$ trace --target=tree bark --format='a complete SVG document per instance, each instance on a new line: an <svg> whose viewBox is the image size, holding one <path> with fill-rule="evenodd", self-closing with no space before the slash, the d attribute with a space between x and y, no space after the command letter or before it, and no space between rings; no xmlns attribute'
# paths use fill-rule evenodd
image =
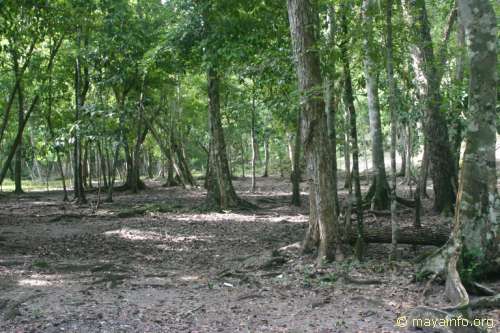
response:
<svg viewBox="0 0 500 333"><path fill-rule="evenodd" d="M343 99L346 106L349 112L349 127L352 158L352 169L351 180L354 186L354 191L356 202L357 230L356 256L362 260L364 249L363 222L363 209L359 170L359 149L357 133L356 118L356 110L355 110L351 75L349 57L346 43L345 42L341 44L341 55L343 67L344 84ZM345 3L342 7L342 14L341 21L343 38L347 39L349 35L347 16L346 12L348 9Z"/></svg>
<svg viewBox="0 0 500 333"><path fill-rule="evenodd" d="M398 229L398 244L423 245L441 246L445 244L449 238L450 230L448 227L438 225L430 227L418 227L420 228L406 226ZM393 234L392 226L383 226L370 224L365 226L364 231L364 241L367 243L379 243L392 244ZM354 228L348 228L344 239L346 243L355 244L357 240L357 230Z"/></svg>
<svg viewBox="0 0 500 333"><path fill-rule="evenodd" d="M210 177L214 179L208 183L210 189L207 192L207 203L223 209L241 206L242 200L237 196L232 183L227 156L226 147L220 114L220 89L219 91L220 79L217 70L212 64L207 71L208 93L209 131L211 143L210 170Z"/></svg>
<svg viewBox="0 0 500 333"><path fill-rule="evenodd" d="M388 98L391 124L390 128L391 132L391 146L390 150L391 160L391 189L390 187L391 227L392 244L391 253L391 260L397 257L398 230L399 228L397 221L396 211L397 205L396 195L397 179L396 156L397 134L397 117L396 110L397 106L396 99L396 83L394 77L393 48L392 18L393 0L387 0L386 7L386 68L389 94Z"/></svg>
<svg viewBox="0 0 500 333"><path fill-rule="evenodd" d="M373 15L375 4L373 0L363 0L363 33L364 37L363 41L364 51L364 71L366 82L366 87L368 98L368 106L370 130L372 149L372 159L374 174L372 181L372 189L368 192L374 196L366 198L372 201L374 209L383 210L389 208L389 189L385 169L383 142L378 91L378 71L375 58L377 55L374 45L373 34Z"/></svg>
<svg viewBox="0 0 500 333"><path fill-rule="evenodd" d="M340 210L339 204L337 182L338 184L337 169L336 136L336 121L337 99L335 96L335 83L334 79L335 71L335 59L331 53L334 51L335 43L335 37L336 29L334 6L329 6L327 10L327 44L330 51L326 58L326 62L328 68L325 72L325 110L327 122L328 137L330 141L331 149L332 169L333 185L334 186L332 195L334 200L336 214L339 215Z"/></svg>
<svg viewBox="0 0 500 333"><path fill-rule="evenodd" d="M495 158L496 132L496 118L497 85L496 72L492 69L497 67L497 49L496 16L489 0L458 0L459 15L464 24L470 65L469 102L467 117L466 146L463 157L453 230L449 242L425 262L422 270L446 275L446 294L455 306L466 306L470 301L461 280L464 276L464 272L471 272L467 279L477 279L490 274L497 274L500 269L500 225L497 220L500 209L500 200L496 186L497 182ZM457 262L461 262L460 273L457 266Z"/></svg>
<svg viewBox="0 0 500 333"><path fill-rule="evenodd" d="M322 82L319 57L315 45L316 41L315 24L318 20L316 11L308 0L288 0L288 12L293 50L296 62L296 66L302 109L302 139L310 178L310 211L309 226L317 226L319 239L318 250L318 260L342 259L340 236L334 200L332 196L335 187L333 181L333 165L331 157L331 143L328 137L324 99L322 91ZM316 239L316 235L308 233L304 242L304 248L311 248Z"/></svg>
<svg viewBox="0 0 500 333"><path fill-rule="evenodd" d="M262 176L263 178L267 178L269 175L269 164L270 160L269 143L269 133L266 132L264 138L264 171Z"/></svg>
<svg viewBox="0 0 500 333"><path fill-rule="evenodd" d="M251 122L251 135L252 157L252 165L251 163L252 168L251 191L253 193L255 192L256 188L256 170L257 152L258 146L257 148L256 133L255 127L256 125L256 111L255 90L255 86L252 91L252 99Z"/></svg>
<svg viewBox="0 0 500 333"><path fill-rule="evenodd" d="M455 201L455 194L456 172L448 136L448 128L443 114L440 110L441 102L441 96L439 86L439 75L436 65L426 8L424 0L402 0L405 16L413 36L412 44L410 50L414 72L418 82L417 88L421 99L425 114L424 129L425 136L429 143L429 156L432 166L432 176L434 192L434 209L439 212L447 213L451 212Z"/></svg>
<svg viewBox="0 0 500 333"><path fill-rule="evenodd" d="M301 117L301 111L300 108L297 112L297 116L296 133L294 137L295 141L293 147L289 151L292 158L292 171L291 175L292 189L292 205L299 207L301 206L300 187L300 182L302 177L301 162L300 164L301 156Z"/></svg>
<svg viewBox="0 0 500 333"><path fill-rule="evenodd" d="M22 135L17 145L14 166L15 184L15 188L14 192L19 194L23 193L22 186L22 160L23 150L22 148L23 144ZM18 90L18 132L23 132L24 110L24 93L22 83L20 80ZM16 62L16 74L18 71L17 60Z"/></svg>

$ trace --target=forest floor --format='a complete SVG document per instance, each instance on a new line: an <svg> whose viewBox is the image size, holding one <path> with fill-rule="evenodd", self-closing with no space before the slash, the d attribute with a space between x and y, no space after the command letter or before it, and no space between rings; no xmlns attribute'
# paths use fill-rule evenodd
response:
<svg viewBox="0 0 500 333"><path fill-rule="evenodd" d="M397 318L416 305L443 306L443 285L433 285L423 298L424 282L416 282L414 259L432 247L400 246L400 260L395 264L388 264L389 245L372 244L367 247L366 259L362 264L352 260L317 267L313 256L304 256L292 248L277 256L275 250L302 240L307 226L307 205L297 208L289 205L291 186L287 179L259 177L257 193L249 193L250 180L235 180L235 186L242 197L259 207L252 211L207 212L200 208L204 200L204 191L200 189L164 188L157 182L147 182L148 189L137 194L117 192L113 203L101 204L97 210L91 205L80 206L62 202L60 192L30 192L22 195L0 194L0 332L369 332L403 332L407 330L395 326ZM430 201L426 199L423 225L451 222L431 213ZM489 332L499 332L500 310L478 314L484 318L494 318L496 327ZM366 224L389 224L388 219L368 215ZM412 224L412 213L407 211L399 215L401 225ZM96 191L88 195L91 202L96 200Z"/></svg>

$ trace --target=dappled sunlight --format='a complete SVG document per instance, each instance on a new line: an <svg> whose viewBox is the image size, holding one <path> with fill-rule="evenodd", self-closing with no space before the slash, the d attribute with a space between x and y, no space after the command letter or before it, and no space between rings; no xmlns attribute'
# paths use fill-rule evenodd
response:
<svg viewBox="0 0 500 333"><path fill-rule="evenodd" d="M281 223L285 222L296 223L303 223L307 221L307 216L300 214L281 214L277 212L275 214L265 215L254 214L234 213L227 211L227 213L209 213L192 215L194 214L181 214L172 216L176 221L185 222L192 222L193 220L203 222L219 222L223 221L238 222L248 223L248 222L271 223Z"/></svg>
<svg viewBox="0 0 500 333"><path fill-rule="evenodd" d="M49 286L60 285L62 284L62 280L59 275L55 275L47 276L39 274L33 274L26 278L24 278L19 280L18 283L20 286L37 287L45 287Z"/></svg>
<svg viewBox="0 0 500 333"><path fill-rule="evenodd" d="M145 231L136 229L135 229L124 228L120 229L104 232L104 235L115 235L121 238L132 240L162 240L163 238L161 234L159 233L149 231Z"/></svg>
<svg viewBox="0 0 500 333"><path fill-rule="evenodd" d="M186 276L181 276L179 279L182 281L189 282L196 281L200 279L200 277L195 275L184 275Z"/></svg>
<svg viewBox="0 0 500 333"><path fill-rule="evenodd" d="M169 242L178 243L190 242L198 240L206 240L214 237L209 235L201 236L202 235L194 236L178 236L170 235L165 232L161 232L147 231L136 229L127 228L124 228L105 232L104 234L108 236L114 235L124 239L133 240L146 240L165 241Z"/></svg>

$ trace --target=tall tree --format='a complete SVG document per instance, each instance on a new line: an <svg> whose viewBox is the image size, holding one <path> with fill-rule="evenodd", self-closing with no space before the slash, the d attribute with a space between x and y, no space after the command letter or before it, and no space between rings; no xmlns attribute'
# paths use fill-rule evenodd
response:
<svg viewBox="0 0 500 333"><path fill-rule="evenodd" d="M357 232L356 255L360 260L363 256L364 249L363 220L363 206L360 182L359 165L359 150L356 117L356 109L354 103L354 99L351 72L351 68L348 51L349 30L347 14L349 11L348 3L343 3L341 9L341 24L343 39L341 46L341 57L343 68L343 99L347 112L349 122L346 124L348 128L350 139L350 150L352 154L352 172L349 176L351 184L349 186L354 185L354 192L356 208L357 224ZM350 202L354 202L353 198L349 198ZM352 195L351 191L348 192Z"/></svg>
<svg viewBox="0 0 500 333"><path fill-rule="evenodd" d="M412 36L410 52L419 95L425 116L424 125L424 131L428 146L429 159L432 166L432 175L434 194L434 209L439 212L451 212L455 201L455 195L456 171L448 135L448 129L444 115L441 111L441 97L439 83L439 75L437 63L435 59L429 21L426 8L425 0L402 0L404 11Z"/></svg>
<svg viewBox="0 0 500 333"><path fill-rule="evenodd" d="M373 22L375 13L377 7L374 0L364 0L362 9L363 17L363 28L364 66L364 70L368 100L368 107L371 139L372 145L372 159L374 174L371 188L368 194L368 199L372 200L374 208L379 210L386 209L389 205L389 189L386 176L384 156L383 142L378 89L378 81L379 81L377 64L376 60L377 56L374 40Z"/></svg>
<svg viewBox="0 0 500 333"><path fill-rule="evenodd" d="M326 122L325 105L323 95L323 82L321 77L319 56L316 47L316 22L318 22L317 13L312 2L308 0L288 0L288 12L292 42L301 97L302 115L302 141L308 169L310 206L309 227L304 244L304 249L309 250L318 246L318 260L342 259L337 215L335 211L335 203L332 194L335 188L333 174L333 163L331 157L331 142L328 137Z"/></svg>
<svg viewBox="0 0 500 333"><path fill-rule="evenodd" d="M426 261L423 270L447 275L446 292L451 301L460 307L468 305L469 298L460 278L468 277L469 281L490 274L498 273L500 266L500 225L498 221L498 213L500 209L500 200L496 186L497 180L495 157L497 111L496 107L497 95L497 83L496 72L492 69L497 67L497 36L496 15L489 0L458 0L459 14L465 28L465 35L470 67L470 75L466 135L466 146L463 156L453 231L449 242ZM465 272L471 272L466 276Z"/></svg>
<svg viewBox="0 0 500 333"><path fill-rule="evenodd" d="M394 76L393 42L392 16L393 6L393 0L387 0L386 7L386 65L388 89L388 103L390 114L391 147L390 151L391 161L391 214L392 236L392 250L391 252L393 259L396 254L398 228L396 214L396 192L397 180L396 157L397 134L396 97L396 84Z"/></svg>

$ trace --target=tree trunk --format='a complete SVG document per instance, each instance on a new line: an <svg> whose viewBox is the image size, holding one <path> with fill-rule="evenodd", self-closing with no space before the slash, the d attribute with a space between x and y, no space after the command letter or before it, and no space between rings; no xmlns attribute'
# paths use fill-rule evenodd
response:
<svg viewBox="0 0 500 333"><path fill-rule="evenodd" d="M359 169L359 150L357 134L356 117L356 110L355 110L351 75L349 57L347 51L347 45L343 44L341 46L341 56L343 65L344 85L343 97L344 103L349 111L349 125L352 159L352 174L351 179L353 182L356 201L357 231L356 256L362 260L364 249L362 196L361 192ZM347 39L348 33L348 23L346 13L348 9L346 5L343 5L342 10L342 15L341 20L343 37Z"/></svg>
<svg viewBox="0 0 500 333"><path fill-rule="evenodd" d="M497 67L497 53L496 16L489 0L458 0L459 15L465 27L470 65L469 102L467 118L466 145L463 158L453 231L449 242L437 252L424 264L423 271L447 274L446 293L449 299L458 306L468 305L469 299L460 279L466 278L470 281L484 277L489 274L498 274L500 267L500 225L498 221L498 213L500 209L500 200L496 186L497 182L495 159L496 131L496 112L497 90L496 72L492 69ZM459 276L457 264L461 261Z"/></svg>
<svg viewBox="0 0 500 333"><path fill-rule="evenodd" d="M270 159L269 144L269 133L265 133L264 142L264 166L264 171L262 176L263 178L267 178L269 175L269 163Z"/></svg>
<svg viewBox="0 0 500 333"><path fill-rule="evenodd" d="M299 207L301 206L300 188L300 183L302 176L300 161L301 157L301 113L300 108L297 112L297 122L296 126L295 142L292 148L290 149L291 140L289 140L289 153L291 157L292 163L291 181L292 183L292 199L291 201L292 205Z"/></svg>
<svg viewBox="0 0 500 333"><path fill-rule="evenodd" d="M257 151L258 147L257 146L255 126L256 118L255 92L255 88L253 88L252 97L251 123L251 135L252 157L252 165L251 163L252 168L251 191L253 193L255 192L256 188L256 169Z"/></svg>
<svg viewBox="0 0 500 333"><path fill-rule="evenodd" d="M243 142L243 138L241 138L240 145L241 158L240 161L242 174L242 178L246 178L245 171L245 162L246 164L245 155L245 151Z"/></svg>
<svg viewBox="0 0 500 333"><path fill-rule="evenodd" d="M406 161L405 182L409 185L411 185L413 176L412 169L413 165L412 158L412 153L413 149L412 148L413 144L412 140L413 138L412 131L412 127L410 123L409 121L406 127L407 132L406 137L407 138L406 143L406 155L407 153Z"/></svg>
<svg viewBox="0 0 500 333"><path fill-rule="evenodd" d="M374 196L366 198L373 201L373 209L382 210L389 208L389 189L385 169L383 142L380 114L380 109L378 93L378 71L375 57L378 56L374 48L373 31L373 14L375 4L373 0L364 0L363 3L364 66L364 70L366 81L366 87L368 98L368 106L370 129L372 148L372 161L374 174L372 181L372 189L368 192Z"/></svg>
<svg viewBox="0 0 500 333"><path fill-rule="evenodd" d="M398 174L398 176L403 177L405 177L407 158L406 147L407 147L405 138L406 136L404 128L404 124L402 124L398 127L399 139L399 143L398 147L399 153L401 157L401 163L400 170Z"/></svg>
<svg viewBox="0 0 500 333"><path fill-rule="evenodd" d="M448 136L448 130L444 114L440 111L441 97L439 86L439 75L435 62L429 23L426 10L425 0L402 0L406 18L412 32L413 43L410 48L414 72L418 82L417 87L425 112L424 132L429 144L429 156L432 166L432 174L434 193L434 209L439 212L447 213L451 212L455 201L455 194L456 172Z"/></svg>
<svg viewBox="0 0 500 333"><path fill-rule="evenodd" d="M84 102L83 101L85 94L82 80L80 51L81 41L81 31L78 31L77 36L77 54L75 60L75 124L79 125L75 127L74 140L74 197L78 203L85 203L87 202L84 189L82 167L82 149L81 145L80 114Z"/></svg>
<svg viewBox="0 0 500 333"><path fill-rule="evenodd" d="M334 201L336 214L339 215L340 211L338 196L337 179L337 164L336 141L336 119L337 100L334 95L335 91L335 84L334 80L335 70L335 60L331 54L327 55L328 70L326 70L325 81L325 110L327 121L328 139L329 137L331 148L332 169L333 185L333 190L332 194ZM327 12L327 43L331 53L334 51L336 27L334 11L333 6L329 6Z"/></svg>
<svg viewBox="0 0 500 333"><path fill-rule="evenodd" d="M290 24L291 36L301 97L301 105L303 109L302 122L302 140L310 178L310 212L309 225L317 228L319 237L318 252L318 260L342 259L340 236L334 200L332 196L335 187L333 173L333 165L331 157L332 146L328 136L326 121L325 106L321 87L323 83L321 77L319 56L315 48L315 22L317 22L317 14L308 0L288 0L288 15ZM314 234L308 233L304 242L304 248L311 248L311 244L315 243L316 238Z"/></svg>
<svg viewBox="0 0 500 333"><path fill-rule="evenodd" d="M393 260L397 258L398 231L399 227L397 221L396 210L397 206L396 193L397 179L396 156L397 134L397 119L396 110L397 106L396 99L396 85L394 77L393 48L392 21L393 0L387 0L386 7L386 64L387 78L389 94L388 98L391 124L390 128L391 134L391 146L390 150L391 162L391 186L390 190L391 226L391 235L392 241L391 254L390 259Z"/></svg>
<svg viewBox="0 0 500 333"><path fill-rule="evenodd" d="M210 172L213 181L209 181L209 187L211 187L207 192L207 201L209 205L214 205L219 208L223 208L238 207L243 201L237 196L232 183L227 157L226 147L220 114L220 92L219 88L220 80L217 70L214 66L210 66L207 72L208 90L209 131L211 143Z"/></svg>
<svg viewBox="0 0 500 333"><path fill-rule="evenodd" d="M415 227L405 226L398 229L398 244L443 246L447 241L451 230L447 227L439 225L436 225L431 227ZM380 243L391 244L393 237L393 233L392 226L383 226L371 224L367 224L364 229L364 241L367 243ZM357 240L357 230L354 228L348 228L344 238L344 241L351 244L355 244Z"/></svg>
<svg viewBox="0 0 500 333"><path fill-rule="evenodd" d="M106 160L103 153L102 148L101 141L97 139L97 151L99 162L99 163L96 167L101 170L99 171L102 176L103 184L104 188L107 188L109 185L108 180L108 171L106 165Z"/></svg>
<svg viewBox="0 0 500 333"><path fill-rule="evenodd" d="M349 129L350 127L349 122L350 124L349 115L349 110L346 106L345 110L344 125L344 161L345 175L344 188L349 189L352 185L351 165L351 161L350 136Z"/></svg>
<svg viewBox="0 0 500 333"><path fill-rule="evenodd" d="M22 149L22 136L21 136L17 146L14 165L15 185L15 190L14 192L18 194L23 192L22 187L22 154L23 156ZM18 132L22 132L24 117L24 93L21 81L19 82L18 93ZM19 71L16 67L16 73Z"/></svg>

